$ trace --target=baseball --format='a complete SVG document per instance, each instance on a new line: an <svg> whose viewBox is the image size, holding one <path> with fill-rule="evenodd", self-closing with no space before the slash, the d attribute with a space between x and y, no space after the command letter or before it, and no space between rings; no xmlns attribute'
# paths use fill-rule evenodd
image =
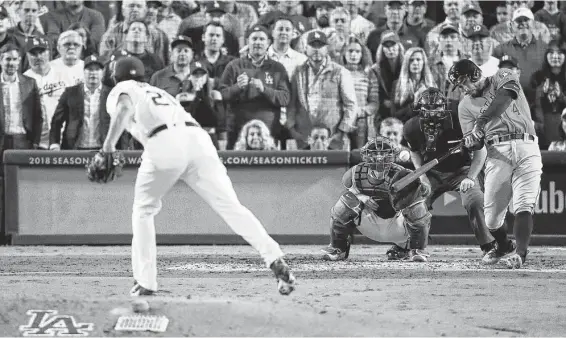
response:
<svg viewBox="0 0 566 338"><path fill-rule="evenodd" d="M145 312L149 311L150 307L148 301L141 299L136 300L132 301L132 308L134 312L139 313Z"/></svg>
<svg viewBox="0 0 566 338"><path fill-rule="evenodd" d="M410 156L409 151L405 150L402 150L399 154L399 160L403 162L408 162L410 160Z"/></svg>

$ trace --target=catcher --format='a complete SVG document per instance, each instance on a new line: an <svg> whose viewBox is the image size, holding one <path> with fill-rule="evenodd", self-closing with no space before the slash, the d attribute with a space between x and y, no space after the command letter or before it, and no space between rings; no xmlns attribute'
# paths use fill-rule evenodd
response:
<svg viewBox="0 0 566 338"><path fill-rule="evenodd" d="M432 192L428 200L430 210L435 200L446 192L453 191L459 191L463 206L467 212L472 229L484 256L494 247L494 239L486 225L484 214L484 200L481 188L483 182L482 171L486 153L481 151L474 151L472 160L468 150L452 154L420 178L431 187ZM463 135L459 122L457 112L447 111L447 100L440 90L433 88L426 88L416 100L415 111L418 114L405 123L403 133L410 149L412 162L416 169L425 163L442 156L461 142Z"/></svg>
<svg viewBox="0 0 566 338"><path fill-rule="evenodd" d="M389 138L377 136L361 148L362 162L349 169L343 176L342 183L348 190L339 199L336 204L331 210L331 244L323 250L323 259L333 261L344 260L348 258L354 232L357 226L362 234L375 241L394 243L393 248L386 253L390 259L397 259L408 256L409 261L426 262L428 255L423 250L426 246L426 242L430 225L431 215L426 205L426 198L430 192L430 186L418 180L412 183L397 193L392 193L391 184L412 172L395 163L397 149ZM407 250L407 235L409 239Z"/></svg>

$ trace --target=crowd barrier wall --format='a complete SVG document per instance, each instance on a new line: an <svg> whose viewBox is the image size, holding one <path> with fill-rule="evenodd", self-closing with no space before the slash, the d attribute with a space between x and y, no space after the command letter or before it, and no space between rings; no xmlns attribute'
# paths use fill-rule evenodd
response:
<svg viewBox="0 0 566 338"><path fill-rule="evenodd" d="M141 160L139 151L125 152L127 162L123 176L108 184L90 183L86 176L85 165L94 153L82 151L21 151L13 150L4 152L5 178L4 221L3 232L9 243L16 245L41 245L94 244L98 245L129 244L131 240L131 211L136 173ZM328 244L329 211L342 192L341 177L347 168L359 161L359 152L329 151L242 152L228 151L218 153L225 164L239 198L262 222L270 234L282 244ZM164 199L162 209L155 221L158 244L245 244L199 196L182 183L178 183ZM544 171L539 202L536 209L533 244L565 245L566 241L565 193L566 189L566 154L543 152ZM463 208L457 193L446 193L435 202L433 212L432 243L461 244L475 243ZM357 243L372 243L367 239L361 238Z"/></svg>

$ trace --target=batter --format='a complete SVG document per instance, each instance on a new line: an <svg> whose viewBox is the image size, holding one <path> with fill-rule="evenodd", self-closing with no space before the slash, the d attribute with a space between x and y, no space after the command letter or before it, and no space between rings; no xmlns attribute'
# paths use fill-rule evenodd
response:
<svg viewBox="0 0 566 338"><path fill-rule="evenodd" d="M136 178L134 202L132 216L132 265L135 282L130 294L133 296L150 295L158 290L156 259L156 242L154 220L161 208L161 200L177 181L182 180L205 200L237 234L243 237L261 255L266 265L272 269L278 282L278 291L286 296L294 290L295 280L283 258L283 254L279 246L267 233L263 226L253 214L239 202L226 171L209 136L183 108L177 100L165 91L142 82L145 71L143 64L138 58L128 56L120 59L116 64L112 76L116 85L110 93L107 102L107 110L111 118L110 128L102 150L103 154L116 152L115 145L125 129L144 146L141 165Z"/></svg>
<svg viewBox="0 0 566 338"><path fill-rule="evenodd" d="M478 66L469 60L464 59L455 63L449 71L449 80L458 88L462 88L466 94L460 103L458 108L465 146L471 149L486 149L487 155L485 166L485 192L484 203L486 223L496 241L496 245L482 260L487 264L494 264L503 258L507 259L508 265L513 268L520 268L525 262L533 226L533 214L540 190L540 183L542 172L542 164L541 155L529 106L519 82L519 78L513 71L506 69L499 69L495 75L485 78ZM515 216L514 231L516 243L507 239L504 221L508 207Z"/></svg>

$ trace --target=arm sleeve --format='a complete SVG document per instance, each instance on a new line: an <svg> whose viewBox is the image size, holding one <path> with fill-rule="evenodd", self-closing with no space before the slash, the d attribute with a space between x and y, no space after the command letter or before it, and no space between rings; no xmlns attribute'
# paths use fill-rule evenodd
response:
<svg viewBox="0 0 566 338"><path fill-rule="evenodd" d="M471 132L473 128L474 124L474 119L473 115L469 109L463 104L466 101L461 101L458 106L458 115L462 130L463 134L464 135L465 135Z"/></svg>
<svg viewBox="0 0 566 338"><path fill-rule="evenodd" d="M234 99L238 96L241 91L237 84L237 76L231 61L226 67L220 79L219 87L223 100L230 101Z"/></svg>
<svg viewBox="0 0 566 338"><path fill-rule="evenodd" d="M61 140L61 131L63 124L68 118L68 108L66 105L68 93L68 90L66 89L61 96L59 100L53 116L51 121L49 143L52 144L60 144Z"/></svg>
<svg viewBox="0 0 566 338"><path fill-rule="evenodd" d="M290 98L290 88L288 76L286 71L281 64L277 63L275 69L281 76L280 80L278 82L276 87L270 87L264 84L264 90L263 94L274 106L279 107L285 107L288 105Z"/></svg>

